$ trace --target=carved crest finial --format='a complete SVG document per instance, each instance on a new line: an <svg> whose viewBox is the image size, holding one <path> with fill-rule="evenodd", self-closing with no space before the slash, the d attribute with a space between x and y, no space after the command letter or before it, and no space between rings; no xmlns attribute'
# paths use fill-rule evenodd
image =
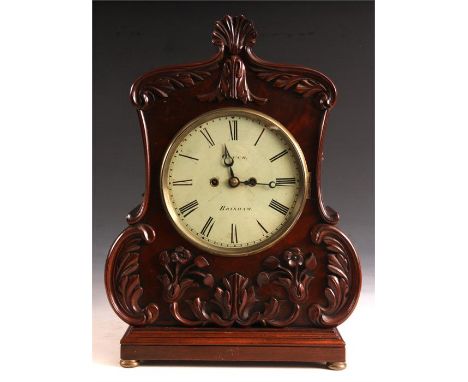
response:
<svg viewBox="0 0 468 382"><path fill-rule="evenodd" d="M234 16L227 15L221 20L216 21L214 30L212 34L212 41L214 45L219 47L222 49L227 48L232 55L237 55L246 47L251 47L255 44L257 35L252 22L243 16L244 15Z"/></svg>
<svg viewBox="0 0 468 382"><path fill-rule="evenodd" d="M225 99L234 99L239 100L245 104L253 101L260 104L267 102L267 98L257 96L251 92L247 83L247 74L245 65L241 53L246 47L250 48L256 43L256 32L251 21L247 20L243 15L235 16L226 15L222 20L218 20L215 24L215 28L212 35L212 41L214 45L219 47L221 53L228 53L224 55L223 64L218 85L213 91L198 96L198 100L210 102L216 100L221 101Z"/></svg>

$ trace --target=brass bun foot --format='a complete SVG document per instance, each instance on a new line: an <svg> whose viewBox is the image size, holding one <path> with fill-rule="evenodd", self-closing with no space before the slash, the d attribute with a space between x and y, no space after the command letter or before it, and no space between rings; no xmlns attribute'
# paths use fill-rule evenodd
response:
<svg viewBox="0 0 468 382"><path fill-rule="evenodd" d="M120 360L120 365L125 368L133 368L139 366L139 364L140 364L138 360Z"/></svg>
<svg viewBox="0 0 468 382"><path fill-rule="evenodd" d="M346 362L327 362L327 367L332 370L343 370L347 367Z"/></svg>

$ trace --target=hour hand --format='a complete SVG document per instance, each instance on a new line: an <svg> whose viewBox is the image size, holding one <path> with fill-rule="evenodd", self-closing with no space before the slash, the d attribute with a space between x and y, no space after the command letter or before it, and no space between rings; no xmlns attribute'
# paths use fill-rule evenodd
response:
<svg viewBox="0 0 468 382"><path fill-rule="evenodd" d="M224 145L224 149L223 160L225 165L228 166L232 166L234 162L234 159L231 157L227 148L227 145Z"/></svg>

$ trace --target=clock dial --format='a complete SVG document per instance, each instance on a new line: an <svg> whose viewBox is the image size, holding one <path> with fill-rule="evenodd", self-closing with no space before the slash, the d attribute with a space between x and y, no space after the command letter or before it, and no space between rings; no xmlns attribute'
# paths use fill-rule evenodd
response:
<svg viewBox="0 0 468 382"><path fill-rule="evenodd" d="M307 171L303 155L290 133L278 122L263 114L248 109L226 108L208 113L191 122L182 129L171 144L164 158L161 176L163 202L172 222L182 235L197 246L217 254L232 255L250 254L266 248L285 235L297 220L305 204Z"/></svg>

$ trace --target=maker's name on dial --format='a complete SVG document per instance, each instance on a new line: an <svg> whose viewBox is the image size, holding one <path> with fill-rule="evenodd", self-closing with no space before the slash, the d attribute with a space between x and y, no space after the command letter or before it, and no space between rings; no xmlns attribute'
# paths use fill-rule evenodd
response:
<svg viewBox="0 0 468 382"><path fill-rule="evenodd" d="M224 205L221 205L219 209L219 211L244 211L248 212L252 211L252 208L250 207L232 207Z"/></svg>

